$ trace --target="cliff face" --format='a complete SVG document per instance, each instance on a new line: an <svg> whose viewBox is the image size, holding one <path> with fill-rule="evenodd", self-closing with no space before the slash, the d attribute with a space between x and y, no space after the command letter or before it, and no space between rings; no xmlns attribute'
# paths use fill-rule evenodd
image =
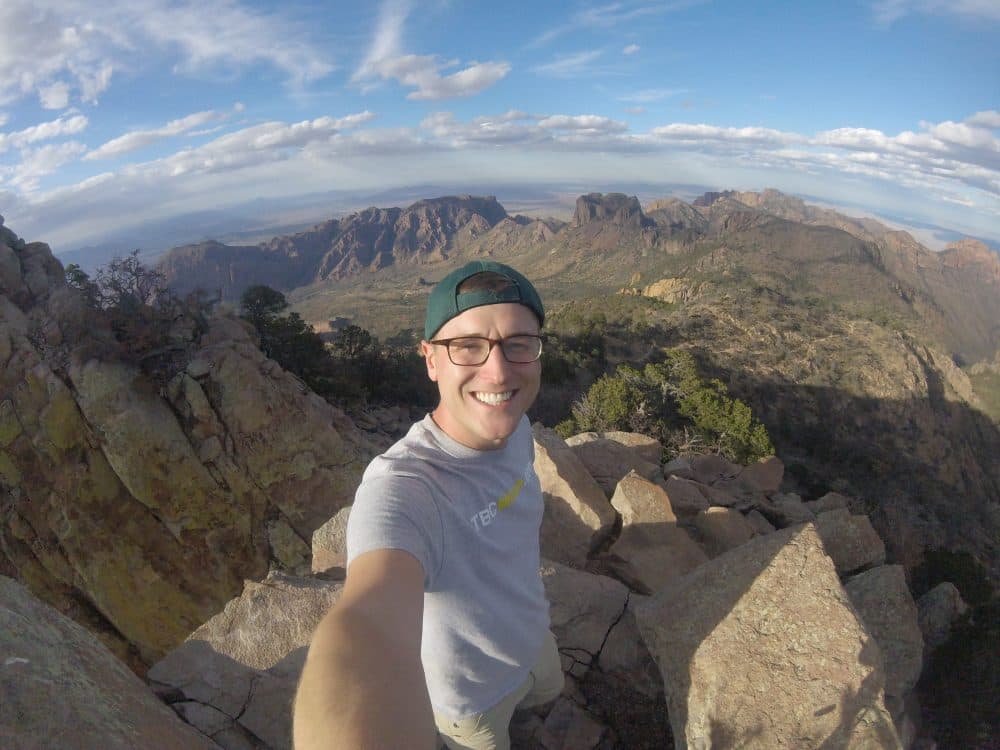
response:
<svg viewBox="0 0 1000 750"><path fill-rule="evenodd" d="M22 580L41 598L98 633L117 654L147 663L164 653L241 589L244 577L262 577L273 560L291 567L307 561L309 535L338 508L348 502L372 450L349 420L260 353L250 330L239 320L222 317L209 321L207 333L189 345L186 363L164 388L151 383L136 367L115 357L114 343L75 290L65 286L62 267L43 243L22 244L8 232L0 241L0 388L0 572Z"/></svg>
<svg viewBox="0 0 1000 750"><path fill-rule="evenodd" d="M638 229L653 226L654 222L644 215L637 198L619 193L610 193L606 194L592 193L577 198L574 220L575 226L581 226L594 221L606 221L620 226Z"/></svg>
<svg viewBox="0 0 1000 750"><path fill-rule="evenodd" d="M199 287L213 291L219 289L225 299L236 299L247 286L260 283L284 289L326 280L337 280L368 270L378 270L398 263L410 265L440 261L507 218L507 213L494 197L476 197L466 195L418 201L407 208L369 208L339 220L325 222L307 231L248 247L234 247L212 242L172 249L159 264L172 288L183 293Z"/></svg>

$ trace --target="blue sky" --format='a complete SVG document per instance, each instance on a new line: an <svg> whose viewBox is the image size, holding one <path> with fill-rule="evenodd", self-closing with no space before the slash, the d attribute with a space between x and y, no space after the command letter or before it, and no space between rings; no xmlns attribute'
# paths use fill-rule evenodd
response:
<svg viewBox="0 0 1000 750"><path fill-rule="evenodd" d="M369 193L415 185L564 185L600 191L606 185L684 184L753 190L771 187L830 203L1000 241L1000 0L847 0L843 2L728 2L705 0L586 2L284 2L221 0L2 0L0 14L0 213L19 235L50 243L57 252L98 240L109 233L197 211L334 191Z"/></svg>

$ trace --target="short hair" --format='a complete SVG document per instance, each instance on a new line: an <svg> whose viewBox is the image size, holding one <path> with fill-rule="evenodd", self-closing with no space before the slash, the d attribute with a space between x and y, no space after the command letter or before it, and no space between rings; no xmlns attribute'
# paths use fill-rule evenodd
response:
<svg viewBox="0 0 1000 750"><path fill-rule="evenodd" d="M461 282L456 291L461 294L476 291L486 291L501 292L514 286L513 282L509 277L499 273L491 271L484 271L473 275Z"/></svg>

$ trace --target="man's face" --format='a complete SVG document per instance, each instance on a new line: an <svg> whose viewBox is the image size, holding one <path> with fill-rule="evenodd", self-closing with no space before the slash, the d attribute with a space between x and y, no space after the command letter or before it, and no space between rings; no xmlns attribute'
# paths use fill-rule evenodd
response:
<svg viewBox="0 0 1000 750"><path fill-rule="evenodd" d="M432 345L425 341L420 345L430 379L437 382L441 401L432 415L436 423L445 433L465 446L479 450L500 449L519 424L521 418L535 399L539 390L541 366L539 361L527 364L511 364L505 359L499 345L494 346L486 362L478 366L462 366L451 363L445 345ZM481 336L493 339L501 339L520 334L539 334L538 320L528 307L515 303L503 303L472 308L450 320L434 335L435 340L467 336Z"/></svg>

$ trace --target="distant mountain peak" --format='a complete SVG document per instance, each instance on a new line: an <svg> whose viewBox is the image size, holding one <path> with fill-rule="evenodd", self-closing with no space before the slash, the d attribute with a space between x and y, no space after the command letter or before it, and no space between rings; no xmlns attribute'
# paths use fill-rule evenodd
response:
<svg viewBox="0 0 1000 750"><path fill-rule="evenodd" d="M591 222L604 221L624 227L642 228L654 226L654 222L644 215L637 197L619 193L592 193L578 197L576 203L574 222L576 226L583 226Z"/></svg>
<svg viewBox="0 0 1000 750"><path fill-rule="evenodd" d="M966 238L949 244L940 255L943 265L947 267L962 269L972 267L977 267L995 281L1000 281L1000 256L981 241L970 238Z"/></svg>

